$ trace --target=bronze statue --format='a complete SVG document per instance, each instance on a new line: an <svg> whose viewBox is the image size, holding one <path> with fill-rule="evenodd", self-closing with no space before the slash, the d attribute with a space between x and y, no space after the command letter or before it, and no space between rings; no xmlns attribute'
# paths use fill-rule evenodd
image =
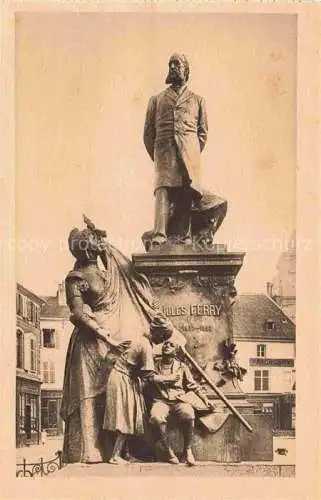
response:
<svg viewBox="0 0 321 500"><path fill-rule="evenodd" d="M69 236L69 247L76 260L73 270L66 276L66 290L67 302L71 312L70 320L75 326L69 345L66 360L61 415L65 423L63 457L64 463L79 462L93 463L102 461L104 444L101 440L101 431L103 427L107 377L111 370L116 357L132 348L150 336L150 325L158 322L161 326L169 323L162 314L147 279L135 271L130 261L115 248L107 242L105 231L97 229L89 219L85 218L87 228L83 230L73 229Z"/></svg>
<svg viewBox="0 0 321 500"><path fill-rule="evenodd" d="M163 343L162 350L162 355L155 363L155 370L157 375L151 380L148 389L152 398L152 404L150 414L150 419L158 438L162 444L166 454L168 463L178 464L179 460L170 446L167 431L167 423L169 415L175 415L182 432L184 445L184 461L189 465L195 465L195 461L192 450L192 444L194 432L194 428L195 414L193 406L188 398L192 394L201 404L205 409L214 410L214 405L208 399L200 387L195 381L191 372L186 363L179 359L178 355L180 348L175 342L170 339Z"/></svg>
<svg viewBox="0 0 321 500"><path fill-rule="evenodd" d="M85 218L87 228L83 230L73 229L68 237L69 248L76 260L73 270L69 272L66 278L66 295L71 314L70 319L75 327L70 339L66 358L61 415L65 423L63 458L64 463L79 462L94 463L106 460L106 439L102 430L114 431L118 432L110 460L113 464L122 464L120 452L128 434L139 435L144 430L142 424L145 419L144 406L132 405L142 397L136 378L146 376L157 381L157 376L154 372L151 347L148 342L155 343L171 338L182 345L184 338L164 315L146 277L138 273L131 262L106 240L106 231L98 230L89 219ZM199 372L235 414L236 411L207 377L205 373ZM119 424L123 409L128 406L128 419L123 420L121 429ZM123 400L118 392L121 382L126 389L127 397ZM200 371L191 356L182 348L185 356ZM128 379L125 383L122 379L124 373ZM111 406L117 402L117 407Z"/></svg>
<svg viewBox="0 0 321 500"><path fill-rule="evenodd" d="M221 224L226 214L227 202L223 199L202 189L200 185L200 155L206 145L208 129L205 100L191 91L187 86L189 75L189 66L186 56L182 54L173 54L169 61L169 71L165 83L169 84L168 88L156 96L150 98L147 110L144 131L144 142L148 153L155 165L155 221L153 231L144 233L143 239L146 249L164 244L168 240L178 243L191 244L194 239L202 247L212 246L214 234Z"/></svg>

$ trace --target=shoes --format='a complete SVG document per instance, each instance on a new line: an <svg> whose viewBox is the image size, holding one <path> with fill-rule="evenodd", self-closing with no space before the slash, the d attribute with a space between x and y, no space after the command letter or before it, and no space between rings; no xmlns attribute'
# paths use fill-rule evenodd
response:
<svg viewBox="0 0 321 500"><path fill-rule="evenodd" d="M187 465L191 466L195 466L196 464L196 462L191 448L187 448L185 451L185 457Z"/></svg>
<svg viewBox="0 0 321 500"><path fill-rule="evenodd" d="M125 460L120 457L111 457L108 461L109 464L116 465L128 465L128 461Z"/></svg>
<svg viewBox="0 0 321 500"><path fill-rule="evenodd" d="M163 245L167 242L167 238L164 236L160 234L157 234L153 236L151 243L152 248L157 247Z"/></svg>
<svg viewBox="0 0 321 500"><path fill-rule="evenodd" d="M182 239L182 243L185 245L192 245L193 241L191 237L189 236L184 237Z"/></svg>
<svg viewBox="0 0 321 500"><path fill-rule="evenodd" d="M172 464L179 464L179 460L171 448L169 448L168 451L168 462Z"/></svg>

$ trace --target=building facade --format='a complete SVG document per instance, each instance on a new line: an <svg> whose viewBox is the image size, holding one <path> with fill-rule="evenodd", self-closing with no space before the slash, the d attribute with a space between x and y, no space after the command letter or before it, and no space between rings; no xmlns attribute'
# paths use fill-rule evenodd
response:
<svg viewBox="0 0 321 500"><path fill-rule="evenodd" d="M65 289L64 283L59 284L56 296L50 297L44 297L45 302L42 308L40 321L41 323L41 372L43 381L41 391L41 425L42 429L47 431L48 435L59 435L63 433L63 422L60 416L65 362L69 340L74 326L69 322L69 309L66 304Z"/></svg>
<svg viewBox="0 0 321 500"><path fill-rule="evenodd" d="M40 358L40 345L41 341L40 328L40 311L43 300L18 282L16 290L16 446L19 447L40 443L41 422L41 409L40 405L41 383Z"/></svg>
<svg viewBox="0 0 321 500"><path fill-rule="evenodd" d="M259 412L272 414L275 429L284 430L291 430L295 428L295 324L281 309L278 304L266 295L262 294L254 295L240 295L234 304L233 319L233 325L234 339L237 345L239 364L248 371L240 385L241 389L256 406Z"/></svg>

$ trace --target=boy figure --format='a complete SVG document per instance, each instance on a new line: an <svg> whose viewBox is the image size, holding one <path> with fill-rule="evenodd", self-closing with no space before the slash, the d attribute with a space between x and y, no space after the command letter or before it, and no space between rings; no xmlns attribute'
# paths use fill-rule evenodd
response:
<svg viewBox="0 0 321 500"><path fill-rule="evenodd" d="M153 383L151 387L151 391L153 398L153 403L151 408L150 419L157 431L158 437L162 443L167 453L169 463L176 464L180 462L169 445L167 431L167 417L172 414L178 418L183 435L184 443L184 454L187 465L195 465L195 460L191 448L194 431L195 412L191 404L183 401L187 391L193 391L205 404L209 409L213 409L213 405L202 392L201 388L195 381L187 365L175 357L180 347L170 340L168 340L163 343L161 359L155 361L155 374Z"/></svg>

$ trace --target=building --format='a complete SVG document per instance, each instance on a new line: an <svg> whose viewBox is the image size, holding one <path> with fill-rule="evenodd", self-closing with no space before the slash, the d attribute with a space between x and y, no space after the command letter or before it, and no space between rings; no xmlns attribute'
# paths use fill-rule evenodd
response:
<svg viewBox="0 0 321 500"><path fill-rule="evenodd" d="M40 418L41 413L40 406L41 375L40 368L40 344L41 340L40 329L40 311L43 300L35 294L17 282L16 295L16 446L21 447L26 445L37 444L40 442Z"/></svg>
<svg viewBox="0 0 321 500"><path fill-rule="evenodd" d="M240 365L248 370L240 385L241 389L260 411L273 415L275 429L289 430L295 428L295 324L269 296L262 294L254 295L239 295L233 307L233 336L238 350L237 357Z"/></svg>
<svg viewBox="0 0 321 500"><path fill-rule="evenodd" d="M70 337L74 326L69 321L70 312L66 303L65 288L64 283L59 284L56 296L50 297L44 297L45 302L42 308L40 321L41 323L41 370L43 383L41 390L41 427L47 431L48 435L58 435L63 433L63 422L60 416L64 371L67 350Z"/></svg>
<svg viewBox="0 0 321 500"><path fill-rule="evenodd" d="M296 237L294 232L289 242L287 250L281 254L277 264L277 273L272 282L267 284L267 294L272 297L287 315L295 322L296 314Z"/></svg>

